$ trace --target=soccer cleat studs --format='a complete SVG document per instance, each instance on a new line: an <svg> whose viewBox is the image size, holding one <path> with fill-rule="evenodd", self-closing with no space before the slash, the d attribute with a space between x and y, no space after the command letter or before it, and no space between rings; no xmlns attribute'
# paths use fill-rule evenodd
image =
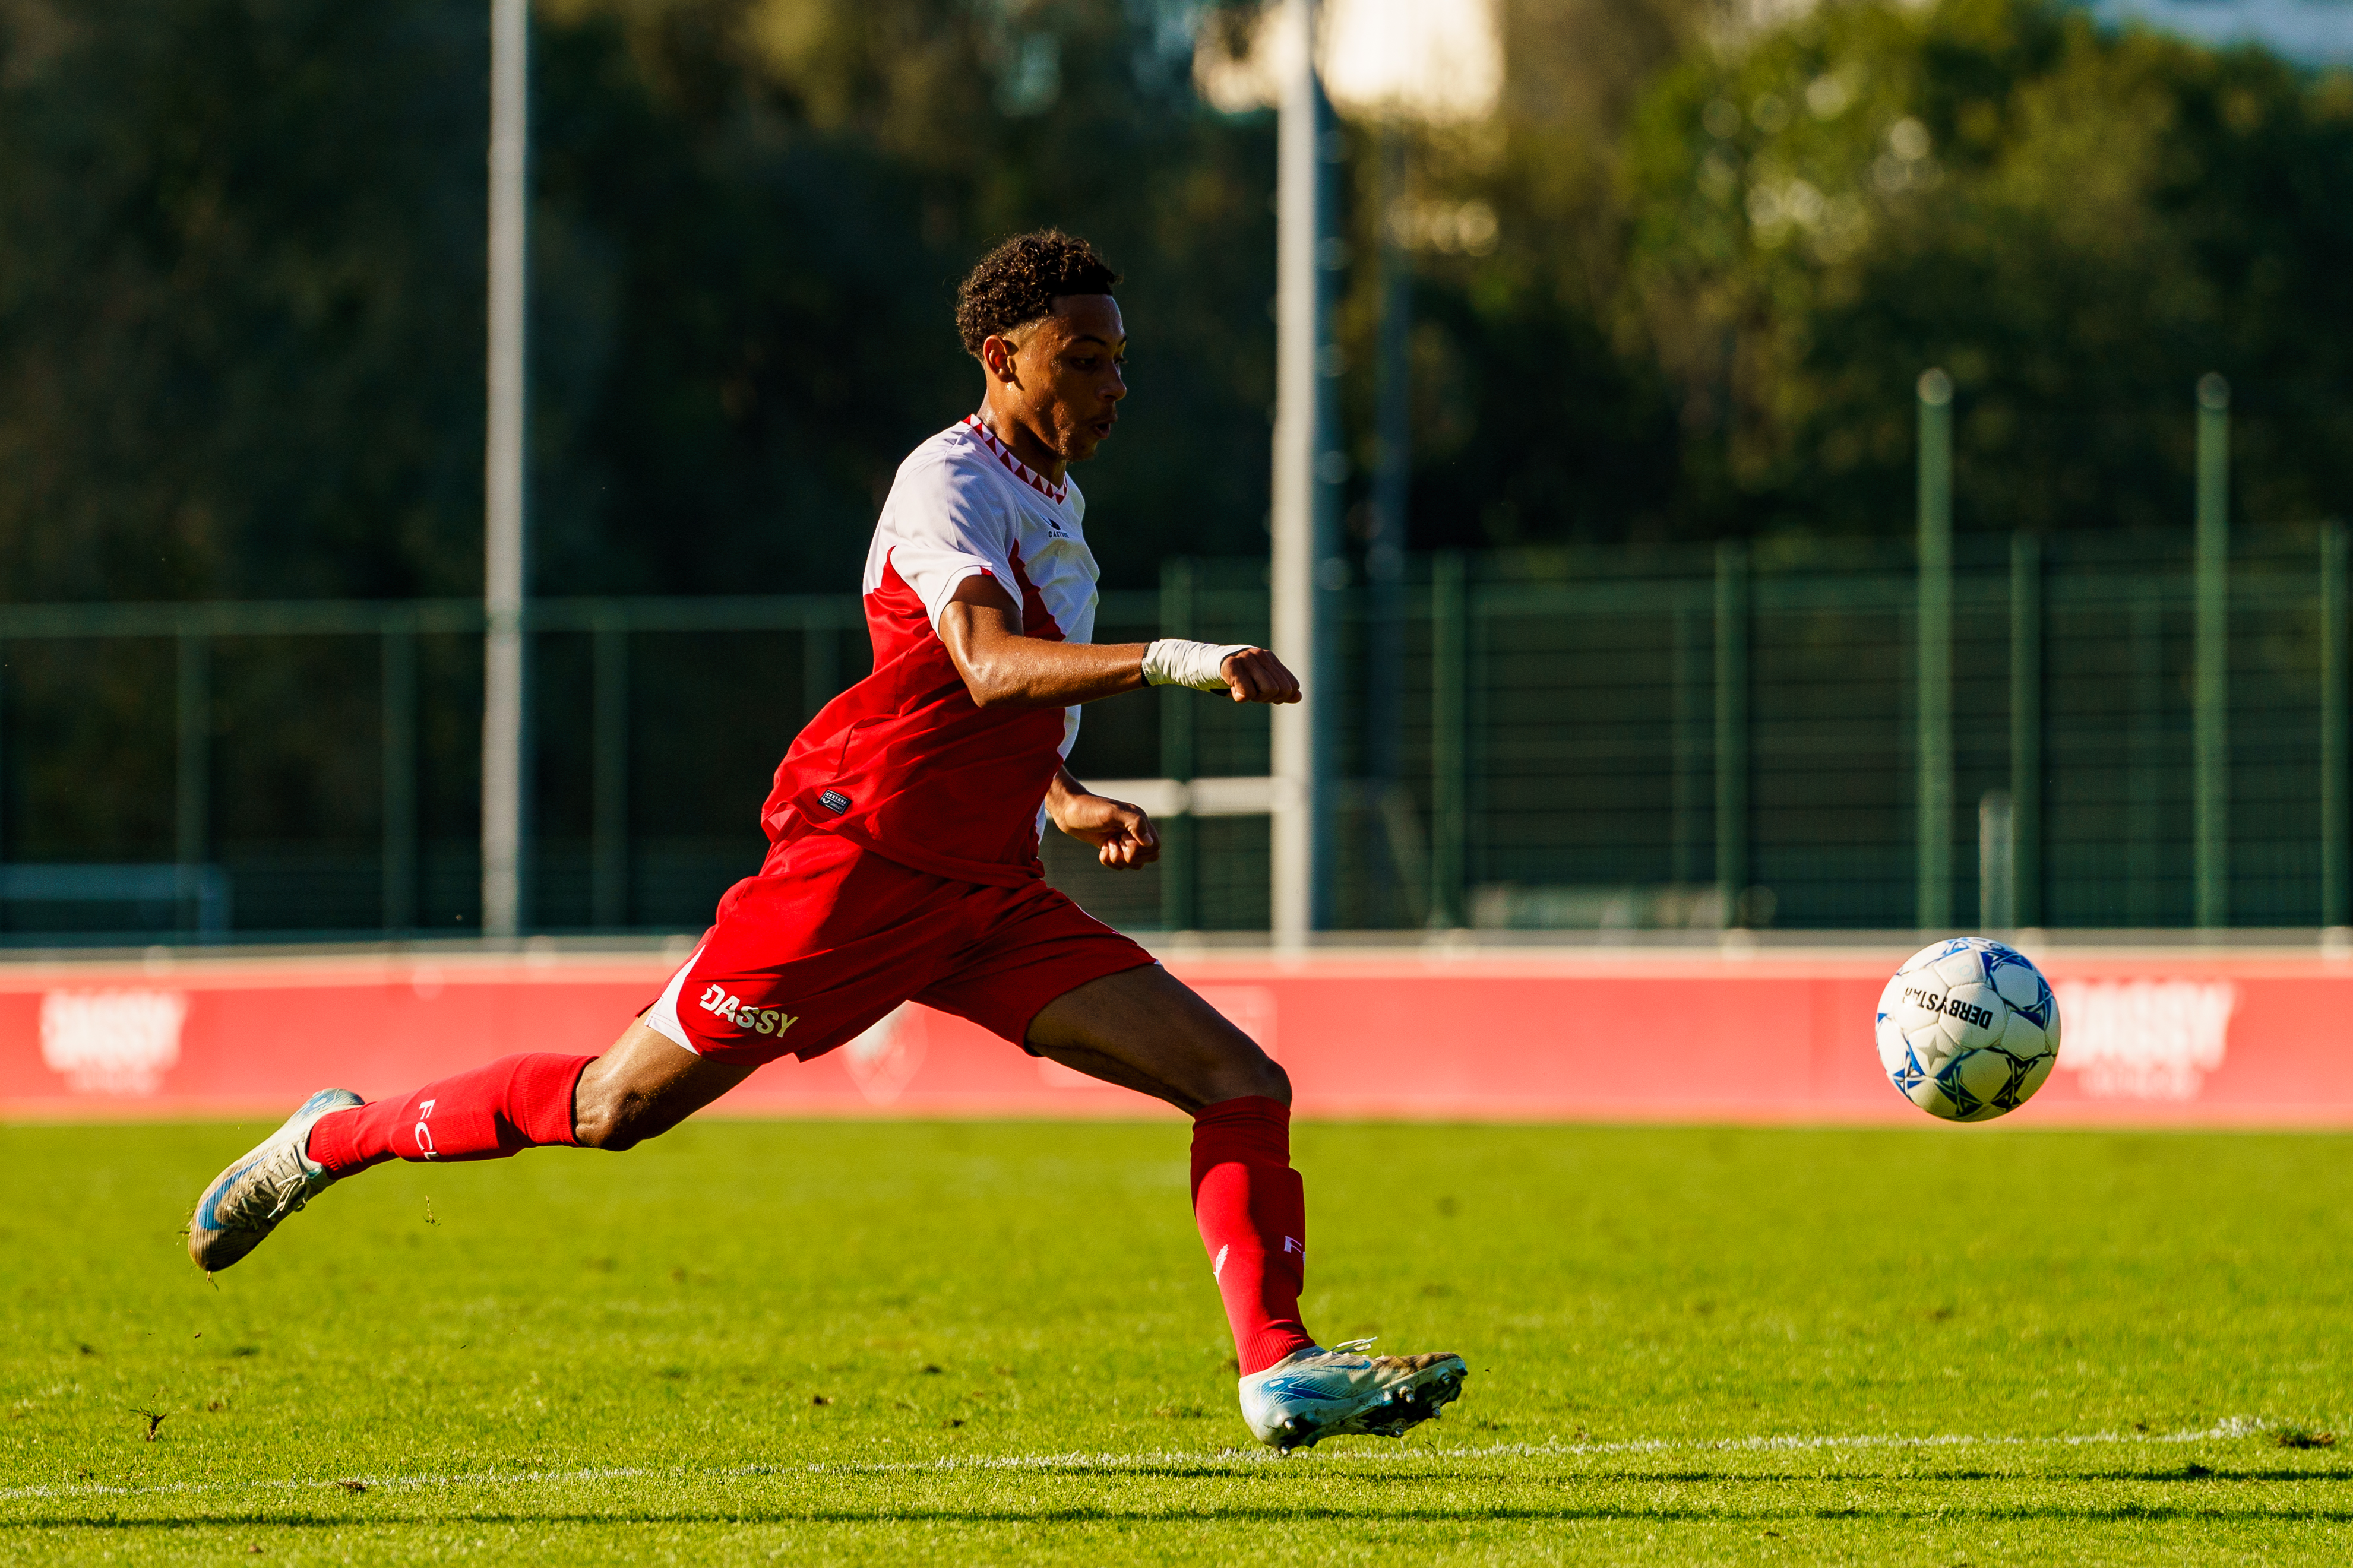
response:
<svg viewBox="0 0 2353 1568"><path fill-rule="evenodd" d="M1313 1348L1298 1351L1276 1365L1240 1380L1241 1413L1255 1437L1285 1454L1335 1436L1364 1435L1397 1437L1425 1420L1436 1418L1445 1405L1459 1397L1467 1370L1459 1356L1445 1353L1377 1357L1358 1353L1370 1341L1347 1342L1333 1350Z"/></svg>
<svg viewBox="0 0 2353 1568"><path fill-rule="evenodd" d="M190 1258L210 1274L242 1259L287 1216L299 1210L337 1179L308 1157L306 1145L311 1130L325 1114L364 1104L360 1096L346 1089L328 1089L313 1094L275 1132L216 1178L199 1196L187 1230Z"/></svg>

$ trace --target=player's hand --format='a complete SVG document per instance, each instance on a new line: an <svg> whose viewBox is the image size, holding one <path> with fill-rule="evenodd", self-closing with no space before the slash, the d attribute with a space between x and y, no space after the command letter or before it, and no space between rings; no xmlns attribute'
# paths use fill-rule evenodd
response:
<svg viewBox="0 0 2353 1568"><path fill-rule="evenodd" d="M1219 666L1234 701L1278 704L1298 702L1302 694L1298 679L1271 652L1261 648L1249 648L1229 656Z"/></svg>
<svg viewBox="0 0 2353 1568"><path fill-rule="evenodd" d="M1097 847L1099 862L1109 869L1134 868L1157 861L1161 841L1147 814L1132 805L1092 794L1065 794L1060 798L1053 815L1054 823L1064 834Z"/></svg>

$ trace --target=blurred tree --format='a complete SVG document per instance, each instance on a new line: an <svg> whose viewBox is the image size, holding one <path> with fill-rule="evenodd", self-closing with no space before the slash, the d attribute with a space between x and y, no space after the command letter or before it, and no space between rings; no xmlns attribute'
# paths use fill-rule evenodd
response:
<svg viewBox="0 0 2353 1568"><path fill-rule="evenodd" d="M1913 384L1920 370L1941 363L1957 383L1957 495L1964 520L1990 527L2186 526L2189 513L2193 382L2218 369L2237 387L2240 504L2255 520L2305 520L2342 507L2353 472L2353 418L2343 395L2353 363L2353 288L2342 260L2353 245L2353 85L2342 74L2309 77L2253 48L2218 53L2145 31L2103 32L2081 13L2031 0L1945 0L1930 8L1838 5L1727 52L1698 52L1660 82L1640 111L1630 146L1627 352L1667 367L1682 390L1681 510L1694 528L1900 532L1912 526Z"/></svg>
<svg viewBox="0 0 2353 1568"><path fill-rule="evenodd" d="M1089 236L1120 268L1135 367L1122 434L1080 475L1095 521L1091 532L1112 581L1148 585L1167 552L1237 553L1262 548L1272 349L1262 305L1272 289L1271 124L1229 121L1202 109L1190 89L1191 37L1181 12L1110 0L973 5L955 0L558 0L543 70L541 426L543 584L554 591L747 591L852 586L880 500L905 451L978 403L978 371L961 354L949 317L955 279L1004 234L1052 223Z"/></svg>
<svg viewBox="0 0 2353 1568"><path fill-rule="evenodd" d="M1728 34L1716 0L1500 0L1509 71L1493 121L1416 136L1409 189L1379 212L1362 156L1351 228L1366 260L1385 221L1402 226L1416 258L1414 543L1472 545L1712 533L1727 528L1900 529L1908 512L1911 379L1936 361L1958 380L1964 515L2038 524L2180 520L2194 376L2218 367L2238 384L2243 483L2256 516L2320 510L2344 494L2348 205L2353 84L2139 34L2112 35L2036 0L1833 5L1779 28ZM1124 433L1083 474L1110 581L1142 585L1164 553L1261 549L1271 387L1271 115L1213 113L1191 86L1198 5L1187 0L543 0L539 16L533 486L543 592L845 588L896 460L976 396L947 321L953 279L996 237L1050 221L1092 235L1126 271L1136 386ZM479 574L484 16L480 0L126 0L107 7L11 0L0 6L0 592L13 598L469 592ZM1354 425L1369 430L1372 268L1356 266L1343 317Z"/></svg>
<svg viewBox="0 0 2353 1568"><path fill-rule="evenodd" d="M479 577L484 25L480 6L419 0L343 5L245 0L119 0L100 9L19 0L0 8L0 592L14 599L448 591Z"/></svg>
<svg viewBox="0 0 2353 1568"><path fill-rule="evenodd" d="M1503 102L1493 119L1469 127L1405 128L1409 147L1407 188L1380 194L1372 126L1353 127L1356 253L1369 261L1386 223L1398 233L1415 273L1411 347L1413 473L1409 524L1412 548L1472 548L1655 536L1671 526L1676 490L1677 432L1672 385L1654 363L1620 353L1608 326L1620 284L1626 216L1617 174L1628 119L1644 85L1704 41L1718 9L1713 0L1497 0L1507 68ZM1378 309L1373 267L1356 267L1341 313L1351 373L1347 387L1361 474L1372 466L1371 374Z"/></svg>
<svg viewBox="0 0 2353 1568"><path fill-rule="evenodd" d="M988 242L1046 222L1090 234L1121 268L1138 353L1130 425L1082 479L1097 508L1099 548L1115 579L1148 583L1162 553L1257 549L1268 481L1271 126L1211 115L1192 96L1186 12L1117 0L549 0L537 17L533 353L535 575L541 592L755 592L850 587L875 506L905 449L978 401L949 321L954 280ZM133 0L103 9L16 0L0 9L0 592L14 599L468 592L479 580L485 13L480 0Z"/></svg>

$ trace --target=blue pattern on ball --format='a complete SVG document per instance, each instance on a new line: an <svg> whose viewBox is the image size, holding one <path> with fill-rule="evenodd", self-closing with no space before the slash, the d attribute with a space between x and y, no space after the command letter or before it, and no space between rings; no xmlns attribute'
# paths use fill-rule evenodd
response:
<svg viewBox="0 0 2353 1568"><path fill-rule="evenodd" d="M2021 1056L2012 1041L2003 1040L1944 1059L1937 1072L1928 1072L1898 1016L1882 1007L1874 1013L1874 1037L1884 1041L1890 1029L1903 1048L1902 1060L1887 1070L1892 1083L1916 1104L1921 1085L1933 1082L1942 1096L1934 1113L1957 1121L1986 1120L2015 1110L2039 1088L2038 1075L2048 1070L2056 1042ZM1980 937L1957 937L1928 945L1899 969L1899 977L1908 976L1965 953L1976 953L1983 978L2012 1016L2025 1020L2050 1039L2059 1026L2058 1004L2052 989L2031 961L2007 944ZM1962 1076L1965 1068L1980 1080L1991 1076L1988 1056L2000 1062L2000 1087L1986 1096L1973 1091ZM1921 982L1940 993L1947 988L1940 975L1924 974ZM2014 970L2034 977L2031 987L2012 977ZM2029 992L2026 1002L2013 1002L2008 993ZM1935 1001L1925 1003L1934 1014Z"/></svg>

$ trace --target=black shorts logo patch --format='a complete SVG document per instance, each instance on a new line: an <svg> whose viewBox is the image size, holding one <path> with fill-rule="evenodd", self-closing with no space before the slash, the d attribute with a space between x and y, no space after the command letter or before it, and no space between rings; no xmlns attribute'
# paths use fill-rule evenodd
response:
<svg viewBox="0 0 2353 1568"><path fill-rule="evenodd" d="M846 812L851 805L850 798L836 790L829 789L823 792L818 798L820 804L831 812L838 815Z"/></svg>

